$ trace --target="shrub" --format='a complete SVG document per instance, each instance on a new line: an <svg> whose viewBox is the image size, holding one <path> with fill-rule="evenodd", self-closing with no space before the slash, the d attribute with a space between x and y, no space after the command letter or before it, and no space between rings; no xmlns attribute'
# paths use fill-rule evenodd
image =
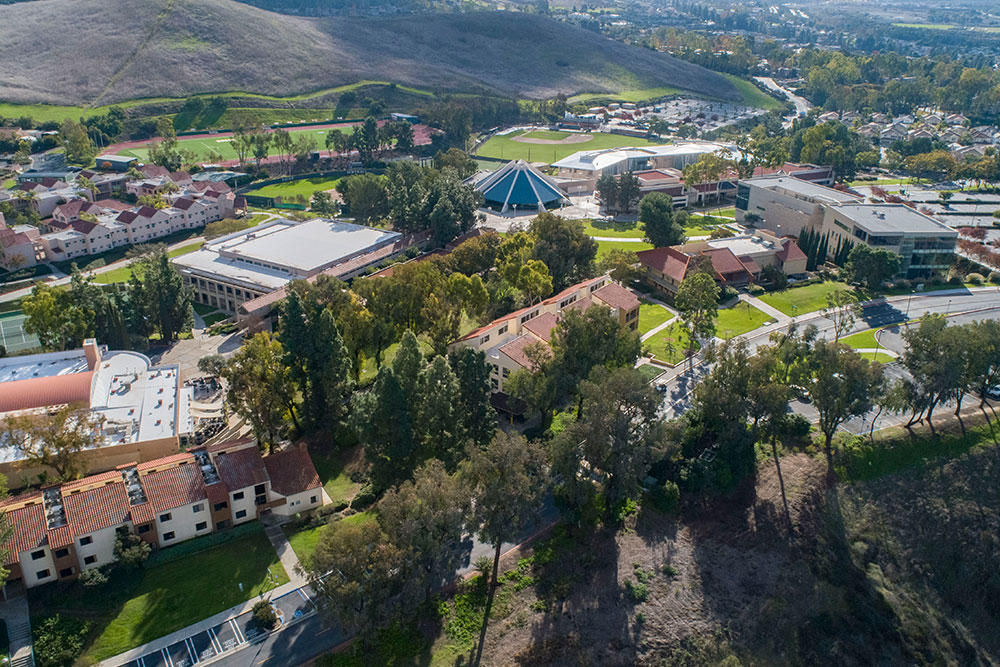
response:
<svg viewBox="0 0 1000 667"><path fill-rule="evenodd" d="M82 586L89 589L98 588L108 583L109 577L104 568L91 568L81 572L78 579Z"/></svg>
<svg viewBox="0 0 1000 667"><path fill-rule="evenodd" d="M136 569L141 568L150 555L152 550L150 544L144 541L136 534L119 532L114 547L114 553L118 563L127 570Z"/></svg>
<svg viewBox="0 0 1000 667"><path fill-rule="evenodd" d="M749 287L749 293L754 296L758 296L765 293L765 289L759 285L755 284Z"/></svg>
<svg viewBox="0 0 1000 667"><path fill-rule="evenodd" d="M978 273L970 273L965 276L965 282L975 285L982 285L985 280L982 274Z"/></svg>
<svg viewBox="0 0 1000 667"><path fill-rule="evenodd" d="M988 276L988 281L993 284L1000 284L1000 273L995 271L991 271Z"/></svg>
<svg viewBox="0 0 1000 667"><path fill-rule="evenodd" d="M664 513L669 513L675 511L679 505L680 493L678 485L671 480L667 480L663 484L652 489L648 495L653 507L658 511Z"/></svg>
<svg viewBox="0 0 1000 667"><path fill-rule="evenodd" d="M34 655L37 667L62 667L73 664L84 651L86 637L89 630L89 623L77 619L65 618L58 615L33 621Z"/></svg>
<svg viewBox="0 0 1000 667"><path fill-rule="evenodd" d="M962 277L953 275L948 278L947 283L950 285L961 286L963 283Z"/></svg>
<svg viewBox="0 0 1000 667"><path fill-rule="evenodd" d="M261 627L266 630L271 630L277 622L277 616L269 600L260 600L252 607L252 613L254 621Z"/></svg>
<svg viewBox="0 0 1000 667"><path fill-rule="evenodd" d="M630 580L626 582L625 586L627 595L633 602L638 603L645 602L649 596L648 584L643 581L638 581L634 582Z"/></svg>
<svg viewBox="0 0 1000 667"><path fill-rule="evenodd" d="M351 508L357 510L362 511L372 505L377 499L377 495L372 487L370 485L362 488L352 501L350 505Z"/></svg>
<svg viewBox="0 0 1000 667"><path fill-rule="evenodd" d="M790 414L783 420L780 433L783 435L801 438L807 437L811 430L811 424L808 418L800 414Z"/></svg>

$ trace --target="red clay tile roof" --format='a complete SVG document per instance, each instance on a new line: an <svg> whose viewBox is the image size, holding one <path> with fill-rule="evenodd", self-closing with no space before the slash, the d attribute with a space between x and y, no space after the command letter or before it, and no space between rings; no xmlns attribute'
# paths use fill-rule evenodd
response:
<svg viewBox="0 0 1000 667"><path fill-rule="evenodd" d="M751 257L747 255L748 256L740 256L739 259L744 266L751 274L755 275L760 274L761 268Z"/></svg>
<svg viewBox="0 0 1000 667"><path fill-rule="evenodd" d="M585 312L594 304L592 296L588 295L574 301L566 306L567 309L579 310L581 312Z"/></svg>
<svg viewBox="0 0 1000 667"><path fill-rule="evenodd" d="M550 342L552 333L559 320L558 314L553 313L545 313L523 324L523 328L527 330L545 342Z"/></svg>
<svg viewBox="0 0 1000 667"><path fill-rule="evenodd" d="M267 478L266 469L259 451L256 445L233 451L231 450L218 453L215 458L215 465L221 479L232 492L264 482Z"/></svg>
<svg viewBox="0 0 1000 667"><path fill-rule="evenodd" d="M114 199L103 199L99 201L99 205L103 208L118 211L125 211L131 209L133 205Z"/></svg>
<svg viewBox="0 0 1000 667"><path fill-rule="evenodd" d="M148 502L138 505L131 506L131 516L133 524L138 525L152 522L154 520L155 514L152 503Z"/></svg>
<svg viewBox="0 0 1000 667"><path fill-rule="evenodd" d="M783 247L776 253L776 257L783 262L806 259L806 256L794 240L785 238Z"/></svg>
<svg viewBox="0 0 1000 667"><path fill-rule="evenodd" d="M690 259L689 256L671 247L660 247L636 253L640 263L665 275L678 283L684 279Z"/></svg>
<svg viewBox="0 0 1000 667"><path fill-rule="evenodd" d="M72 526L68 525L48 530L48 542L50 549L54 550L68 546L74 542L75 534Z"/></svg>
<svg viewBox="0 0 1000 667"><path fill-rule="evenodd" d="M594 292L592 295L612 307L627 312L641 305L639 299L629 290L617 284L612 282Z"/></svg>
<svg viewBox="0 0 1000 667"><path fill-rule="evenodd" d="M68 217L73 217L78 216L85 203L90 203L82 199L75 199L63 204L57 205L53 212Z"/></svg>
<svg viewBox="0 0 1000 667"><path fill-rule="evenodd" d="M702 254L710 258L714 269L719 275L724 277L727 275L737 273L749 273L744 265L729 248L718 248L704 251Z"/></svg>
<svg viewBox="0 0 1000 667"><path fill-rule="evenodd" d="M179 462L193 462L194 458L193 454L186 452L181 452L169 456L138 464L136 467L139 472Z"/></svg>
<svg viewBox="0 0 1000 667"><path fill-rule="evenodd" d="M136 212L137 217L151 218L157 213L157 209L149 206L141 206Z"/></svg>
<svg viewBox="0 0 1000 667"><path fill-rule="evenodd" d="M214 504L225 501L228 501L229 495L229 490L223 481L219 481L219 482L205 486L206 494L209 501Z"/></svg>
<svg viewBox="0 0 1000 667"><path fill-rule="evenodd" d="M77 220L70 225L74 230L85 235L90 235L88 234L99 226L94 222L82 220Z"/></svg>
<svg viewBox="0 0 1000 667"><path fill-rule="evenodd" d="M298 447L273 454L263 459L268 474L270 478L272 490L284 496L292 495L320 487L321 482L306 448Z"/></svg>
<svg viewBox="0 0 1000 667"><path fill-rule="evenodd" d="M135 211L127 210L122 212L117 216L116 220L124 224L129 224L136 220L138 216Z"/></svg>
<svg viewBox="0 0 1000 667"><path fill-rule="evenodd" d="M43 504L39 493L39 502L22 508L6 512L7 520L14 530L6 546L8 553L5 565L13 564L18 562L20 553L34 549L45 544L47 540L47 526Z"/></svg>
<svg viewBox="0 0 1000 667"><path fill-rule="evenodd" d="M0 413L21 410L80 402L89 404L93 370L79 373L25 379L4 383L4 388L0 395Z"/></svg>
<svg viewBox="0 0 1000 667"><path fill-rule="evenodd" d="M543 345L546 350L550 352L550 348L539 342L531 336L523 335L515 339L500 347L499 351L503 353L515 363L524 368L531 370L532 363L526 353L526 348L533 345Z"/></svg>
<svg viewBox="0 0 1000 667"><path fill-rule="evenodd" d="M120 524L128 517L130 511L127 493L123 482L109 482L97 488L63 495L64 505L67 520L76 535L82 535Z"/></svg>
<svg viewBox="0 0 1000 667"><path fill-rule="evenodd" d="M139 170L146 178L155 178L168 175L170 171L160 165L147 164L142 166Z"/></svg>
<svg viewBox="0 0 1000 667"><path fill-rule="evenodd" d="M65 494L74 489L94 484L100 482L105 482L114 480L119 482L122 478L120 468L118 469L96 474L77 480L64 483L61 488Z"/></svg>
<svg viewBox="0 0 1000 667"><path fill-rule="evenodd" d="M164 470L148 473L141 477L142 484L151 505L157 513L188 505L192 503L207 499L203 478L200 468L195 464L189 463Z"/></svg>
<svg viewBox="0 0 1000 667"><path fill-rule="evenodd" d="M191 208L195 204L194 200L185 197L181 197L174 201L172 205L175 208L186 211Z"/></svg>

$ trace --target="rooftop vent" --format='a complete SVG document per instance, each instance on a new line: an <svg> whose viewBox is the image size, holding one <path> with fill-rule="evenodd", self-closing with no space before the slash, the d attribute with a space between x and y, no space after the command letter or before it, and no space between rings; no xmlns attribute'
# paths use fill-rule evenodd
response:
<svg viewBox="0 0 1000 667"><path fill-rule="evenodd" d="M130 506L139 505L147 502L147 498L136 467L132 466L121 470L121 474L126 487Z"/></svg>
<svg viewBox="0 0 1000 667"><path fill-rule="evenodd" d="M193 453L202 473L205 485L210 485L220 481L219 475L206 451L202 450Z"/></svg>
<svg viewBox="0 0 1000 667"><path fill-rule="evenodd" d="M49 529L61 527L67 525L62 496L58 487L53 487L44 491L43 496L43 505L45 510L47 525Z"/></svg>

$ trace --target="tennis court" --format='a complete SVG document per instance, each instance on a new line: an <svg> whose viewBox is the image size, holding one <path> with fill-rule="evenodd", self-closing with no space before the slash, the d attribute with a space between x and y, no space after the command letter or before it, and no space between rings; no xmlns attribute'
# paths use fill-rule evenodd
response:
<svg viewBox="0 0 1000 667"><path fill-rule="evenodd" d="M23 326L26 316L18 311L0 315L0 345L4 346L8 354L12 354L39 347L39 342L36 336L25 332Z"/></svg>

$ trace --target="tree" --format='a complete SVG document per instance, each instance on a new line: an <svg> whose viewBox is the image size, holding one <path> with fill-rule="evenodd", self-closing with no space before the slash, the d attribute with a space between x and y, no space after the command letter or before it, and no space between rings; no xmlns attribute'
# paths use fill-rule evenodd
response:
<svg viewBox="0 0 1000 667"><path fill-rule="evenodd" d="M277 616L269 599L261 599L252 606L252 616L257 625L266 631L271 630L277 622Z"/></svg>
<svg viewBox="0 0 1000 667"><path fill-rule="evenodd" d="M605 254L598 264L598 271L602 273L608 273L613 280L624 285L628 285L639 278L640 273L637 267L639 261L635 252L619 248L614 248Z"/></svg>
<svg viewBox="0 0 1000 667"><path fill-rule="evenodd" d="M416 162L406 161L398 161L390 164L386 172L386 185L389 220L396 231L418 231L423 228L426 221L419 219L427 192L425 182L424 171Z"/></svg>
<svg viewBox="0 0 1000 667"><path fill-rule="evenodd" d="M635 176L633 172L629 171L619 175L618 180L616 198L616 203L619 210L625 213L631 213L639 202L641 197L641 192L639 179Z"/></svg>
<svg viewBox="0 0 1000 667"><path fill-rule="evenodd" d="M608 174L604 174L597 180L595 188L599 199L605 210L613 215L617 211L618 205L618 180L613 176Z"/></svg>
<svg viewBox="0 0 1000 667"><path fill-rule="evenodd" d="M688 356L692 358L698 339L708 339L715 335L715 323L718 307L719 288L711 275L704 271L697 271L683 278L675 297L675 304L687 329L688 337Z"/></svg>
<svg viewBox="0 0 1000 667"><path fill-rule="evenodd" d="M88 165L98 153L85 127L77 121L67 118L60 124L59 136L60 142L64 148L67 162L71 164Z"/></svg>
<svg viewBox="0 0 1000 667"><path fill-rule="evenodd" d="M788 281L787 276L778 265L765 265L761 271L761 280L773 290L778 291L783 290L787 287Z"/></svg>
<svg viewBox="0 0 1000 667"><path fill-rule="evenodd" d="M934 409L939 404L958 397L966 373L965 350L968 343L968 333L961 327L949 327L945 316L941 314L931 314L924 317L918 327L908 327L902 335L906 345L902 358L903 365L909 373L923 400L922 409L926 411L927 422L933 427L931 420Z"/></svg>
<svg viewBox="0 0 1000 667"><path fill-rule="evenodd" d="M79 345L90 328L86 313L71 302L69 293L43 283L37 283L30 294L22 299L22 309L26 317L24 326L27 333L36 335L43 348L54 350L62 350Z"/></svg>
<svg viewBox="0 0 1000 667"><path fill-rule="evenodd" d="M272 134L259 130L251 133L251 150L255 161L256 167L259 171L261 162L269 156L272 140Z"/></svg>
<svg viewBox="0 0 1000 667"><path fill-rule="evenodd" d="M589 407L583 418L572 424L557 437L553 444L554 471L558 473L564 485L559 495L571 503L589 499L596 495L595 481L603 495L605 519L611 519L619 515L621 509L629 499L638 497L662 435L662 424L656 414L663 401L639 372L632 368L619 368L614 370L597 369L588 380L582 383L581 390ZM583 508L575 506L574 511L579 513Z"/></svg>
<svg viewBox="0 0 1000 667"><path fill-rule="evenodd" d="M673 196L660 192L652 192L643 197L639 207L640 211L639 220L644 224L645 234L645 240L655 247L666 247L684 243L685 239L684 228L676 222L674 214Z"/></svg>
<svg viewBox="0 0 1000 667"><path fill-rule="evenodd" d="M399 381L397 371L384 365L379 371L371 391L355 393L352 399L351 422L364 445L365 456L371 465L370 477L375 490L381 491L408 477L417 462L417 453L414 440L409 396Z"/></svg>
<svg viewBox="0 0 1000 667"><path fill-rule="evenodd" d="M472 451L462 471L462 479L472 494L473 507L468 526L485 542L494 546L494 559L485 614L475 664L479 664L486 631L486 626L495 591L501 550L504 543L517 540L534 521L547 485L546 457L539 445L520 436L500 431L486 448Z"/></svg>
<svg viewBox="0 0 1000 667"><path fill-rule="evenodd" d="M553 289L558 291L570 285L590 277L594 274L594 264L599 245L586 233L582 221L566 219L548 212L542 212L531 221L528 230L534 240L532 258L541 261L547 266L553 285Z"/></svg>
<svg viewBox="0 0 1000 667"><path fill-rule="evenodd" d="M121 530L117 534L113 550L116 561L129 571L141 568L151 553L152 549L150 544L138 536L126 530Z"/></svg>
<svg viewBox="0 0 1000 667"><path fill-rule="evenodd" d="M850 251L845 268L848 275L852 281L863 283L871 290L877 290L889 279L897 275L900 271L901 259L899 255L884 249L871 247L865 244L857 244Z"/></svg>
<svg viewBox="0 0 1000 667"><path fill-rule="evenodd" d="M389 540L376 522L361 522L335 521L321 533L316 547L305 569L320 609L335 619L346 632L357 634L364 644L369 645L378 630L388 626L399 616L405 584L404 552Z"/></svg>
<svg viewBox="0 0 1000 667"><path fill-rule="evenodd" d="M872 409L878 388L882 381L882 367L865 359L852 349L841 344L817 340L809 357L809 364L812 370L812 383L808 389L815 408L819 414L819 428L824 437L824 446L830 475L833 471L832 438L843 422L854 417L864 415Z"/></svg>
<svg viewBox="0 0 1000 667"><path fill-rule="evenodd" d="M284 414L289 411L294 419L294 391L288 368L284 364L284 351L280 342L271 338L270 332L261 332L246 340L243 346L233 355L225 369L223 375L228 384L227 400L239 414L249 421L258 441L269 448L279 439L282 432Z"/></svg>
<svg viewBox="0 0 1000 667"><path fill-rule="evenodd" d="M442 170L446 168L453 168L461 179L465 179L475 174L478 169L477 163L466 152L456 148L451 148L444 152L438 151L435 155L433 161L433 165L435 169Z"/></svg>
<svg viewBox="0 0 1000 667"><path fill-rule="evenodd" d="M454 470L463 455L465 444L462 415L457 412L460 405L460 386L445 357L437 356L432 362L424 367L419 376L417 412L417 417L414 424L423 452L422 458L434 457L442 461L449 470Z"/></svg>
<svg viewBox="0 0 1000 667"><path fill-rule="evenodd" d="M0 447L16 450L26 465L51 468L60 482L76 479L86 472L86 464L81 455L85 450L93 448L100 442L101 419L92 414L88 404L67 404L47 413L22 413L7 417L0 422Z"/></svg>
<svg viewBox="0 0 1000 667"><path fill-rule="evenodd" d="M171 264L165 247L159 244L153 250L134 261L132 267L133 271L129 286L130 296L142 310L155 331L160 332L163 342L171 343L179 332L190 330L193 325L193 297L191 289L185 284L182 276ZM141 281L137 275L142 275Z"/></svg>
<svg viewBox="0 0 1000 667"><path fill-rule="evenodd" d="M193 161L193 155L189 152L179 148L175 129L169 117L161 115L156 124L156 133L160 140L149 145L148 152L150 162L164 167L171 171L176 171L186 162Z"/></svg>
<svg viewBox="0 0 1000 667"><path fill-rule="evenodd" d="M200 372L206 375L216 377L220 377L224 374L225 367L228 362L226 358L220 354L212 354L201 357L198 361L197 367Z"/></svg>
<svg viewBox="0 0 1000 667"><path fill-rule="evenodd" d="M822 311L822 315L834 324L834 342L836 342L853 327L857 317L861 316L862 310L853 291L846 289L839 289L826 295L827 306Z"/></svg>
<svg viewBox="0 0 1000 667"><path fill-rule="evenodd" d="M353 175L339 181L336 187L342 198L349 214L358 222L364 224L376 219L380 219L388 213L387 203L387 192L383 178L371 173Z"/></svg>
<svg viewBox="0 0 1000 667"><path fill-rule="evenodd" d="M453 577L464 556L456 546L462 542L468 505L468 491L460 482L457 476L449 475L440 461L432 459L415 472L413 481L408 481L387 492L378 505L378 522L390 541L405 554L414 576L413 583L423 590L425 601L429 603L433 586L445 583Z"/></svg>
<svg viewBox="0 0 1000 667"><path fill-rule="evenodd" d="M333 200L329 192L320 190L315 192L311 198L310 207L312 211L321 215L330 217L338 215L339 207Z"/></svg>
<svg viewBox="0 0 1000 667"><path fill-rule="evenodd" d="M277 152L284 172L290 173L291 159L294 152L294 140L288 131L280 128L273 130L270 136L270 141L274 148Z"/></svg>
<svg viewBox="0 0 1000 667"><path fill-rule="evenodd" d="M490 368L486 361L485 353L469 347L463 347L449 354L449 362L459 384L459 403L457 411L464 423L464 440L468 441L473 447L484 448L494 437L497 427L497 414L490 403L491 388L490 381Z"/></svg>

